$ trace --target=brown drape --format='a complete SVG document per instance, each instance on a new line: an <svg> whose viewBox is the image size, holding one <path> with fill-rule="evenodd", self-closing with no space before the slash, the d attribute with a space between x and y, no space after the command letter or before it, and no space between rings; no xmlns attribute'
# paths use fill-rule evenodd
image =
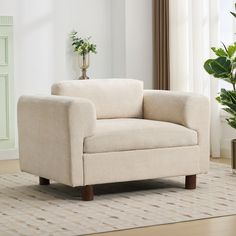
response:
<svg viewBox="0 0 236 236"><path fill-rule="evenodd" d="M169 90L170 88L170 83L169 60L169 0L153 0L153 22L154 44L154 64L153 62L154 70L154 88L156 89L165 90Z"/></svg>

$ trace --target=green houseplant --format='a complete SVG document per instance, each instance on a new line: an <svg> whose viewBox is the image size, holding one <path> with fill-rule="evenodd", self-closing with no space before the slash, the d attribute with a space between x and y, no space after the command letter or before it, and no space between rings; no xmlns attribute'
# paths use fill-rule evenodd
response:
<svg viewBox="0 0 236 236"><path fill-rule="evenodd" d="M78 53L79 57L79 65L82 71L82 74L80 78L78 79L89 79L89 78L86 74L87 69L89 66L89 59L90 53L97 53L96 49L96 45L90 42L91 37L86 38L82 38L78 37L78 33L75 31L73 31L70 36L72 41L72 45L74 49L74 52Z"/></svg>
<svg viewBox="0 0 236 236"><path fill-rule="evenodd" d="M221 89L220 93L219 94L216 98L217 101L224 106L223 109L230 114L230 117L226 119L229 125L234 128L236 129L236 90L235 86L236 82L236 59L235 55L236 49L236 43L232 45L231 45L226 48L226 45L222 48L212 48L212 49L215 53L217 57L214 59L209 59L205 62L204 67L207 72L211 75L216 78L219 78L224 80L232 85L232 90Z"/></svg>
<svg viewBox="0 0 236 236"><path fill-rule="evenodd" d="M209 59L204 63L204 67L207 73L211 75L215 78L221 79L231 84L233 89L229 90L222 88L221 90L216 98L217 101L222 105L224 110L229 114L229 118L226 118L227 123L233 128L236 129L236 41L235 43L227 47L222 43L223 46L219 48L211 47L216 56L217 57L213 59ZM232 167L235 173L236 167L236 138L232 142ZM230 13L236 18L236 13L232 12ZM235 8L236 10L236 3Z"/></svg>

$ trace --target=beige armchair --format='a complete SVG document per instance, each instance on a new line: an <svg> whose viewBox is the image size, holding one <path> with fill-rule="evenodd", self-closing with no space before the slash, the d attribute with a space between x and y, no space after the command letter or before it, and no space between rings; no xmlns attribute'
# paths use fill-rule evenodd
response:
<svg viewBox="0 0 236 236"><path fill-rule="evenodd" d="M40 184L49 184L50 179L73 187L82 186L82 200L93 200L93 185L105 183L148 179L177 176L187 176L185 185L188 190L196 187L196 175L207 172L209 163L209 106L207 98L195 94L169 91L143 90L143 82L130 79L93 79L81 81L63 81L52 86L52 96L22 96L18 103L18 120L20 164L22 170L40 177Z"/></svg>

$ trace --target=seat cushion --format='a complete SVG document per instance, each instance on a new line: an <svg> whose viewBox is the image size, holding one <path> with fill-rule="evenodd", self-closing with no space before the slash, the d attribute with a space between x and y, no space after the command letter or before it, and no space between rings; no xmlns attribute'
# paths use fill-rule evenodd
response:
<svg viewBox="0 0 236 236"><path fill-rule="evenodd" d="M108 152L123 151L134 150L151 149L172 147L187 146L197 145L198 141L197 132L180 125L172 123L166 122L149 120L141 119L104 119L100 120L97 120L95 133L93 136L85 138L84 143L84 153L95 153Z"/></svg>

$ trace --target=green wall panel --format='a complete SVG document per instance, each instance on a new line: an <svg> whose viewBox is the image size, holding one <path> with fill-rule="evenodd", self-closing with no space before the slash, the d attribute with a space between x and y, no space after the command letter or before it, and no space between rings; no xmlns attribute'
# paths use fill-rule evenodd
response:
<svg viewBox="0 0 236 236"><path fill-rule="evenodd" d="M14 96L13 89L13 18L10 16L0 16L0 149L5 149L14 148L15 143L14 124L14 104L13 99L14 101L13 94Z"/></svg>

